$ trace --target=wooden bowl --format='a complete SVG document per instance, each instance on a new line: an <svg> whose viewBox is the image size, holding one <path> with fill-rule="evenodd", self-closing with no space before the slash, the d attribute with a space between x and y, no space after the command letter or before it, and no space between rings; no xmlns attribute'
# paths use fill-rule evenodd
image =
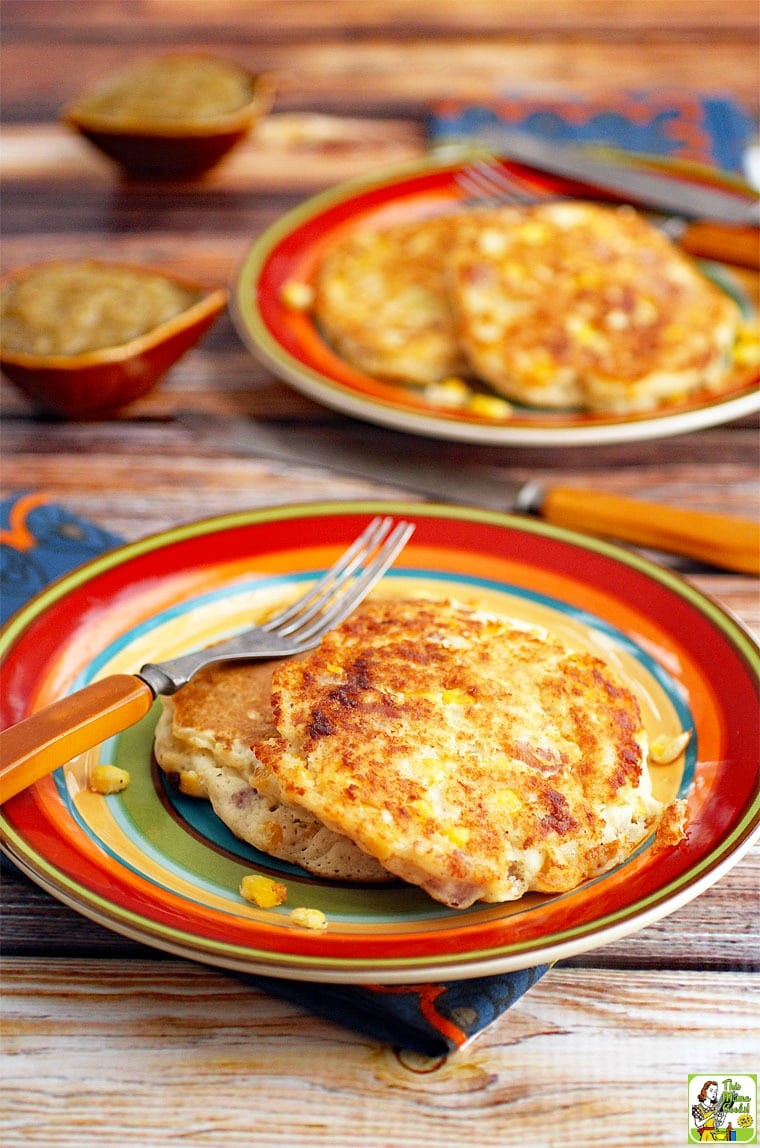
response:
<svg viewBox="0 0 760 1148"><path fill-rule="evenodd" d="M16 270L0 278L0 299L4 316L0 344L0 367L8 379L44 414L73 419L104 417L147 393L187 350L198 342L228 303L226 289L205 289L198 284L163 271L96 260L53 261ZM94 309L96 293L111 290L111 300L116 295L120 323L123 310L118 290L132 290L131 299L139 298L143 306L134 323L150 314L151 304L145 293L161 291L178 310L165 316L157 307L157 319L121 341L109 338L109 331L100 331L104 345L66 351L54 345L62 339L71 341L73 296L70 291L57 312L59 325L57 333L49 322L56 315L55 290L60 291L61 276L76 276L76 289L85 311ZM8 335L10 301L18 297L19 287L44 316L36 344L21 350L18 337ZM52 272L58 285L48 297L33 294ZM40 350L42 340L52 345L50 350ZM134 295L134 287L143 289L143 297ZM88 280L92 285L93 296L87 296Z"/></svg>
<svg viewBox="0 0 760 1148"><path fill-rule="evenodd" d="M64 108L60 118L120 165L131 176L143 179L193 178L210 169L251 130L256 121L268 111L274 94L271 78L253 73L240 64L202 53L178 52L138 62Z"/></svg>

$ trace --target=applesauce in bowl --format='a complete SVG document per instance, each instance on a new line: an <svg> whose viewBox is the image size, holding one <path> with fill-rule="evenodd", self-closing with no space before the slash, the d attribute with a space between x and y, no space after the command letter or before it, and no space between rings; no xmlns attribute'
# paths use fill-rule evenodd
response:
<svg viewBox="0 0 760 1148"><path fill-rule="evenodd" d="M114 411L146 393L189 348L199 340L226 305L227 292L220 288L210 290L172 274L136 266L92 260L55 261L17 270L0 279L0 365L5 375L44 412L67 417L90 417Z"/></svg>
<svg viewBox="0 0 760 1148"><path fill-rule="evenodd" d="M191 307L198 299L198 293L163 275L123 266L79 262L50 264L9 282L0 293L0 346L5 350L44 356L75 355L124 344L144 334Z"/></svg>
<svg viewBox="0 0 760 1148"><path fill-rule="evenodd" d="M201 53L177 52L137 62L85 94L62 111L62 119L131 174L140 178L172 178L196 176L209 169L250 131L272 102L272 79L252 72L236 62Z"/></svg>

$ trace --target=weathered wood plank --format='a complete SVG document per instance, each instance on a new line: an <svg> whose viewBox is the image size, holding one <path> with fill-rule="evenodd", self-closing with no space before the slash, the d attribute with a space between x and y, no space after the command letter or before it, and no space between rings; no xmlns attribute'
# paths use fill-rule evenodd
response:
<svg viewBox="0 0 760 1148"><path fill-rule="evenodd" d="M538 38L468 43L401 45L394 41L366 50L353 44L338 52L333 45L271 47L264 53L216 44L215 48L277 78L276 111L305 109L342 114L421 116L431 102L444 96L486 98L505 90L545 91L547 87L586 93L610 86L610 76L618 88L639 89L648 85L709 90L729 89L752 107L758 107L756 49L751 42L704 41L700 60L691 52L680 52L671 40L647 37L646 52L637 44L606 43L602 52L597 41L546 42ZM111 47L91 49L85 65L72 72L74 54L67 63L65 45L60 48L61 58L46 77L40 77L38 52L33 46L6 47L4 68L13 80L13 96L4 109L7 120L18 120L24 109L35 111L34 119L49 117L64 103L124 64L122 49Z"/></svg>
<svg viewBox="0 0 760 1148"><path fill-rule="evenodd" d="M243 495L251 505L268 504L275 484L293 482L294 497L300 482L313 484L316 493L329 488L402 495L405 491L388 480L386 487L360 478L338 477L305 462L302 466L255 457L219 457L224 439L225 402L235 406L238 419L247 413L264 419L298 417L326 424L318 431L328 452L331 441L340 441L342 423L319 410L288 408L289 389L268 386L267 377L252 372L251 394L245 395L234 378L227 398L223 387L217 395L221 422L208 438L196 426L190 432L180 423L153 421L154 415L170 418L179 411L207 408L210 424L214 413L209 390L179 389L184 380L172 377L162 389L163 401L132 408L132 416L116 423L47 424L42 445L34 423L7 421L5 433L6 458L2 478L8 492L36 483L56 497L79 504L100 489L104 499L89 510L105 526L108 514L118 508L108 503L110 489L128 514L129 499L150 495L160 516L170 515L178 497L177 475L183 473L202 511L206 500L226 496L236 504ZM742 431L720 428L663 444L628 444L602 449L598 456L587 448L558 448L555 457L537 449L483 448L408 436L408 448L421 458L431 455L454 467L480 464L506 479L537 479L547 484L562 481L657 502L754 518L757 506L757 485L749 473L757 442L754 428ZM351 428L370 444L389 441L367 424L355 423ZM723 581L755 591L753 580L738 576Z"/></svg>
<svg viewBox="0 0 760 1148"><path fill-rule="evenodd" d="M402 120L342 117L315 113L273 113L216 168L200 180L171 186L180 222L184 213L198 213L204 202L203 197L218 191L228 207L252 215L260 205L235 199L242 193L285 193L292 201L312 191L350 179L426 158L428 151L423 126ZM28 232L31 211L39 211L47 187L69 187L66 205L58 199L45 206L50 217L49 230L65 205L73 227L81 230L87 221L87 197L93 189L114 188L112 208L117 226L120 212L152 208L154 215L159 213L163 192L138 184L122 186L116 165L63 125L22 123L4 128L0 175L6 183L6 206L10 230ZM36 189L37 203L28 203L30 184ZM214 228L213 214L208 212L207 228ZM278 204L280 214L288 207L287 199ZM18 203L18 194L24 194L26 202Z"/></svg>
<svg viewBox="0 0 760 1148"><path fill-rule="evenodd" d="M175 1139L211 1146L310 1145L427 1148L477 1142L499 1144L523 1142L562 1144L569 1126L576 1141L627 1146L633 1126L638 1144L655 1145L687 1139L686 1075L707 1065L750 1065L759 1035L749 976L738 974L592 971L557 967L468 1047L444 1060L424 1059L381 1046L212 971L174 961L128 963L76 960L6 961L3 1021L4 1083L1 1114L6 1148L35 1144L87 1148L91 1145L159 1145Z"/></svg>
<svg viewBox="0 0 760 1148"><path fill-rule="evenodd" d="M561 85L576 90L622 86L656 83L735 91L754 103L758 101L757 12L753 0L675 0L666 6L622 0L536 0L527 7L522 0L476 0L463 6L455 0L288 0L214 4L162 0L118 5L102 0L64 7L56 0L4 0L4 119L18 119L23 107L36 110L35 118L54 118L59 104L125 62L125 52L140 53L189 46L225 52L279 75L281 106L304 100L325 110L337 99L342 113L387 101L419 111L419 101L454 94L491 93L507 87ZM55 43L55 52L46 51L48 41Z"/></svg>
<svg viewBox="0 0 760 1148"><path fill-rule="evenodd" d="M58 0L4 0L4 25L7 34L55 36L68 33L84 40L105 28L126 38L142 38L174 28L181 29L188 38L207 29L229 29L232 23L240 35L255 36L268 41L327 30L337 40L392 32L400 38L425 32L438 35L476 29L483 34L501 29L543 29L555 35L581 28L605 34L647 28L693 32L706 29L727 35L756 27L757 13L752 0L736 0L729 6L717 0L673 0L659 11L650 4L619 0L533 0L527 9L524 0L470 0L465 9L457 0L320 0L319 5L310 0L258 0L210 5L204 0L184 0L180 11L175 0L130 0L115 6L112 0L88 0L86 7L73 5L61 12Z"/></svg>

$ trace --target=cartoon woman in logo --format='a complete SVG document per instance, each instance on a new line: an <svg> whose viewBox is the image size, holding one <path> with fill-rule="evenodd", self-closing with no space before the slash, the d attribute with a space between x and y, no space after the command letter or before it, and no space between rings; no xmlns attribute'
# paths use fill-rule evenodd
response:
<svg viewBox="0 0 760 1148"><path fill-rule="evenodd" d="M726 1119L727 1113L723 1111L722 1101L718 1099L719 1093L719 1086L717 1081L709 1080L704 1082L697 1098L698 1102L692 1106L692 1114L701 1142L727 1142L736 1138L730 1122L725 1129L722 1127Z"/></svg>

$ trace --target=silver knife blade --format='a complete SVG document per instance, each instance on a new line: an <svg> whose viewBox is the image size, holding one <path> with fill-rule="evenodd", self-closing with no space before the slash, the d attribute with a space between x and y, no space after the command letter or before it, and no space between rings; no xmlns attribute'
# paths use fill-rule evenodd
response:
<svg viewBox="0 0 760 1148"><path fill-rule="evenodd" d="M760 198L750 199L740 191L734 193L686 181L662 172L647 170L632 163L606 161L592 156L582 148L540 140L525 133L495 130L491 137L486 132L478 140L506 160L512 159L543 171L576 180L612 192L630 202L692 218L712 219L737 225L760 226Z"/></svg>
<svg viewBox="0 0 760 1148"><path fill-rule="evenodd" d="M312 463L317 467L422 494L435 503L451 503L520 514L535 514L556 525L592 533L760 576L760 527L752 521L663 506L596 491L512 480L499 473L491 473L486 466L469 467L454 458L445 460L417 449L410 435L374 427L371 436L355 434L347 427L282 426L196 414L177 417L206 447L218 444L222 454L275 459L297 464Z"/></svg>
<svg viewBox="0 0 760 1148"><path fill-rule="evenodd" d="M503 512L537 513L540 505L541 492L537 483L527 483L495 477L490 482L487 470L457 465L455 469L445 468L438 459L409 454L410 444L409 436L380 428L372 428L372 445L363 438L352 438L344 427L338 432L329 428L284 426L238 419L219 427L220 444L227 454L262 457L302 465L312 463L320 468L417 493L441 502L451 501ZM185 413L177 417L187 429L207 438L215 433L208 416Z"/></svg>

